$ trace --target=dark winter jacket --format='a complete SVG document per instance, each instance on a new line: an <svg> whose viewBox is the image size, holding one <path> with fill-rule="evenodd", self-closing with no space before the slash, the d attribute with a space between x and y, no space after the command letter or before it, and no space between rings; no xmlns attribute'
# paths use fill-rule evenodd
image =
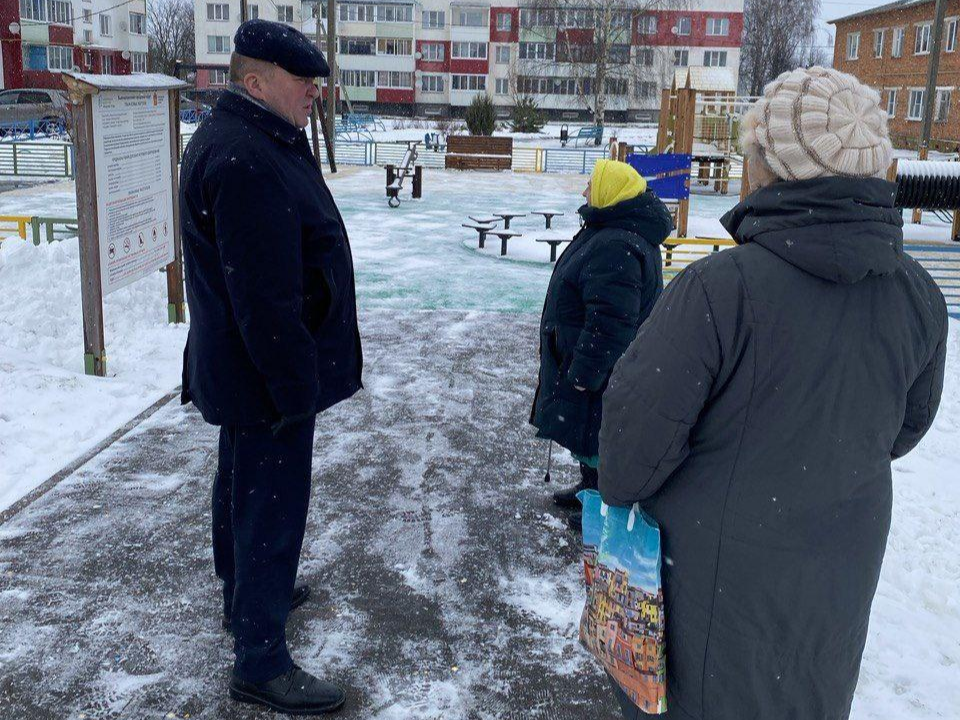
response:
<svg viewBox="0 0 960 720"><path fill-rule="evenodd" d="M610 378L600 439L600 493L609 504L626 505L638 501L660 523L663 539L669 718L687 720L839 720L848 718L889 528L891 508L891 459L911 451L932 424L942 390L947 330L946 301L928 274L902 251L902 218L893 205L895 185L884 181L831 178L773 185L754 193L722 219L740 245L694 263L671 283Z"/></svg>
<svg viewBox="0 0 960 720"><path fill-rule="evenodd" d="M601 416L601 397L614 364L634 338L641 323L646 319L663 287L661 258L659 246L672 230L672 220L666 207L651 191L601 210L585 204L578 210L585 224L556 264L546 295L540 330L540 375L531 418L539 437L551 439L580 456L596 456Z"/></svg>
<svg viewBox="0 0 960 720"><path fill-rule="evenodd" d="M352 258L344 223L313 157L304 133L274 114L233 92L224 93L210 117L201 125L186 149L181 170L181 220L190 328L184 355L183 402L193 401L208 422L216 424L249 424L318 412L354 394L361 386L362 359L357 319Z"/></svg>

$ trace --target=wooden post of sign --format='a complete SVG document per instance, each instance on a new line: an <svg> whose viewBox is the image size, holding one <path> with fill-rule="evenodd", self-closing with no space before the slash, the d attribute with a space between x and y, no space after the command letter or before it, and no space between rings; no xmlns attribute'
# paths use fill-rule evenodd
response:
<svg viewBox="0 0 960 720"><path fill-rule="evenodd" d="M91 94L80 94L78 89L71 87L71 99L75 126L76 166L76 180L81 286L81 297L84 343L84 366L86 374L104 377L106 373L103 303L100 260L93 131L93 107Z"/></svg>
<svg viewBox="0 0 960 720"><path fill-rule="evenodd" d="M674 126L674 153L692 155L696 101L697 91L687 87L677 91L676 115ZM679 200L678 207L677 230L678 237L687 237L690 200ZM688 175L687 182L689 187L690 179Z"/></svg>
<svg viewBox="0 0 960 720"><path fill-rule="evenodd" d="M912 219L912 224L922 224L922 209L917 208L913 210ZM921 147L918 154L918 160L924 161L928 159L928 149L925 147Z"/></svg>
<svg viewBox="0 0 960 720"><path fill-rule="evenodd" d="M172 130L171 137L171 171L172 191L174 199L172 225L171 229L174 245L174 259L166 268L168 303L168 322L178 324L186 322L186 308L184 286L183 262L180 229L179 184L178 170L180 127L179 115L180 111L179 90L168 90L170 121Z"/></svg>
<svg viewBox="0 0 960 720"><path fill-rule="evenodd" d="M669 131L670 119L672 111L671 94L671 89L664 89L661 93L661 102L658 123L658 131L655 149L655 154L661 154L665 153L669 143Z"/></svg>

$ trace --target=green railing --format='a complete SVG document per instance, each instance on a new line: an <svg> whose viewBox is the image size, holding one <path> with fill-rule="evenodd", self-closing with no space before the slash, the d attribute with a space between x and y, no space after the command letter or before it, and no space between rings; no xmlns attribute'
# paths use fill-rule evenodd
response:
<svg viewBox="0 0 960 720"><path fill-rule="evenodd" d="M31 177L36 178L51 177L68 178L74 175L74 153L72 144L57 142L0 142L0 177Z"/></svg>

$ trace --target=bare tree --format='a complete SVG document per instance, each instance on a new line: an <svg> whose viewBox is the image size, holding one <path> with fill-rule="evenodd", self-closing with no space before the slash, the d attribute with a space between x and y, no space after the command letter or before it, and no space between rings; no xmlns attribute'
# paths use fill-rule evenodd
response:
<svg viewBox="0 0 960 720"><path fill-rule="evenodd" d="M191 64L195 59L195 25L193 0L155 0L148 5L149 58L151 71L174 75L176 62Z"/></svg>
<svg viewBox="0 0 960 720"><path fill-rule="evenodd" d="M746 0L744 14L744 26L740 74L742 90L750 95L756 96L762 93L764 86L783 72L821 58L816 45L816 20L820 12L821 0Z"/></svg>

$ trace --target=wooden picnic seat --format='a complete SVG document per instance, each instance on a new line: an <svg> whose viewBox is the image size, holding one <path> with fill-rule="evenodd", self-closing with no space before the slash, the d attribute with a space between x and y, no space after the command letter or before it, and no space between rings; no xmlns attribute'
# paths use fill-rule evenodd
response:
<svg viewBox="0 0 960 720"><path fill-rule="evenodd" d="M542 237L536 238L536 242L547 243L550 245L550 262L556 262L557 256L557 249L560 244L572 242L572 238L560 236L554 236L550 237Z"/></svg>
<svg viewBox="0 0 960 720"><path fill-rule="evenodd" d="M512 160L513 138L509 138L477 136L450 136L447 140L447 151L445 157L445 165L446 169L477 170L507 170L512 168Z"/></svg>
<svg viewBox="0 0 960 720"><path fill-rule="evenodd" d="M523 235L519 232L513 230L496 228L487 232L500 238L501 242L501 248L500 255L504 257L507 253L507 244L509 239Z"/></svg>
<svg viewBox="0 0 960 720"><path fill-rule="evenodd" d="M478 232L479 236L479 248L483 249L485 245L486 234L492 230L496 229L496 225L489 223L485 224L483 223L471 222L469 223L463 223L461 227L472 229Z"/></svg>

